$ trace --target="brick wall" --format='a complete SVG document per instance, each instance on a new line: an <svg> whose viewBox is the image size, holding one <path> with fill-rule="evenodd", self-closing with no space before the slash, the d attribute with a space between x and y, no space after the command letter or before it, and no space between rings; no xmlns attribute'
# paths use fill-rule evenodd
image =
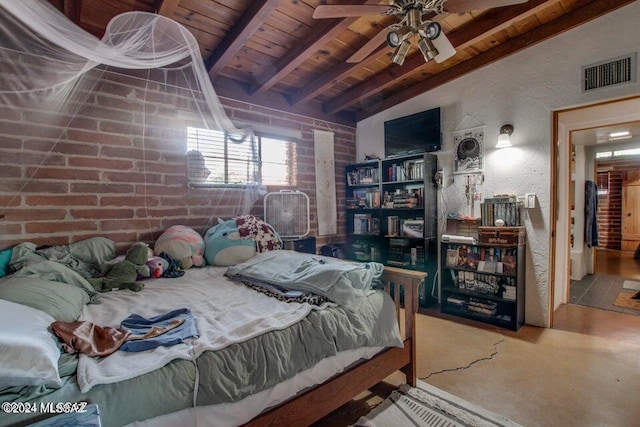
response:
<svg viewBox="0 0 640 427"><path fill-rule="evenodd" d="M227 219L235 213L239 189L222 194L218 189L187 188L185 128L196 115L195 103L187 92L178 88L152 85L144 92L144 81L112 74L105 83L87 95L87 102L75 116L65 110L55 114L36 108L14 108L0 104L0 249L25 241L50 245L66 244L93 236L105 236L117 242L121 251L137 240L152 244L168 226L183 223L203 233L220 218ZM344 241L344 165L355 161L355 129L244 103L222 99L227 114L234 119L301 131L302 136L297 145L297 188L310 196L312 236L317 234L313 128L335 131L335 153L338 219L338 235L318 238L318 246L333 241ZM260 199L253 207L252 212L261 216L262 207ZM147 115L140 113L144 105Z"/></svg>
<svg viewBox="0 0 640 427"><path fill-rule="evenodd" d="M600 247L617 250L621 250L621 240L622 188L622 183L627 171L640 169L640 156L629 156L615 159L598 159L597 164L597 170L599 174L608 173L608 193L599 196L598 201L598 234ZM599 185L600 190L603 185Z"/></svg>

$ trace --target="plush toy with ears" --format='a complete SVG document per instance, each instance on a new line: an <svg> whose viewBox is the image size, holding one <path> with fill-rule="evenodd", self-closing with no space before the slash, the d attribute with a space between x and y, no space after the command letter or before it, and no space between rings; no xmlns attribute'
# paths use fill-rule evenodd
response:
<svg viewBox="0 0 640 427"><path fill-rule="evenodd" d="M130 247L125 256L125 259L120 262L112 264L106 264L103 277L88 279L91 284L97 291L102 292L110 291L116 289L128 289L137 292L142 290L145 285L137 280L138 275L148 277L150 273L149 268L146 264L148 257L148 246L142 242L137 242Z"/></svg>
<svg viewBox="0 0 640 427"><path fill-rule="evenodd" d="M164 253L172 259L180 261L181 269L187 269L193 266L200 267L205 265L204 253L205 247L203 237L194 230L189 227L181 225L175 225L168 228L157 240L154 247L154 253L157 255Z"/></svg>

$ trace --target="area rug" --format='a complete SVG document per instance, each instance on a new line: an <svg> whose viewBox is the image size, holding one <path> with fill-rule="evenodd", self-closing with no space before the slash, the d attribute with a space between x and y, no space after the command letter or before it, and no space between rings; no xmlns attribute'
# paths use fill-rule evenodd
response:
<svg viewBox="0 0 640 427"><path fill-rule="evenodd" d="M614 303L614 305L619 307L640 310L640 300L636 299L632 299L636 292L619 292Z"/></svg>
<svg viewBox="0 0 640 427"><path fill-rule="evenodd" d="M623 288L633 290L640 291L640 281L625 280L623 283Z"/></svg>
<svg viewBox="0 0 640 427"><path fill-rule="evenodd" d="M479 427L490 426L521 427L520 425L506 418L445 392L422 381L418 380L416 389L404 384L396 390L383 402L366 415L360 418L354 427L385 427L424 426Z"/></svg>

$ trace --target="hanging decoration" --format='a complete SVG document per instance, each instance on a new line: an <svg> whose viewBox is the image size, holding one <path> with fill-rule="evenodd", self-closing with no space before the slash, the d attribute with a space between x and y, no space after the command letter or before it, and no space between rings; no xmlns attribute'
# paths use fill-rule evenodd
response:
<svg viewBox="0 0 640 427"><path fill-rule="evenodd" d="M453 131L454 141L454 164L453 173L458 174L481 173L483 169L484 155L484 134L486 126L471 116L467 115L461 122L457 129Z"/></svg>

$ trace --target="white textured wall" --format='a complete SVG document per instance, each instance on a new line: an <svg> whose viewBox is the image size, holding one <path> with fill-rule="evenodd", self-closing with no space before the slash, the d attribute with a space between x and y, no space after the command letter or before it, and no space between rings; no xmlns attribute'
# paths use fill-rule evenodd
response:
<svg viewBox="0 0 640 427"><path fill-rule="evenodd" d="M538 208L529 211L525 219L528 234L527 261L526 323L548 327L550 323L549 246L551 225L550 200L551 183L550 178L551 117L554 110L632 95L640 93L640 84L635 84L583 94L580 89L581 66L618 57L640 49L640 1L634 3L545 42L541 43L360 122L357 127L357 159L362 159L365 153L384 155L383 126L384 121L440 106L442 110L443 147L439 154L441 165L450 172L453 165L453 137L451 133L467 114L487 125L485 132L485 158L483 195L508 192L520 195L533 192L537 194ZM445 188L442 195L448 211L465 212L466 202L461 178ZM514 148L501 150L493 150L500 126L506 123L514 124L515 130L511 138Z"/></svg>

